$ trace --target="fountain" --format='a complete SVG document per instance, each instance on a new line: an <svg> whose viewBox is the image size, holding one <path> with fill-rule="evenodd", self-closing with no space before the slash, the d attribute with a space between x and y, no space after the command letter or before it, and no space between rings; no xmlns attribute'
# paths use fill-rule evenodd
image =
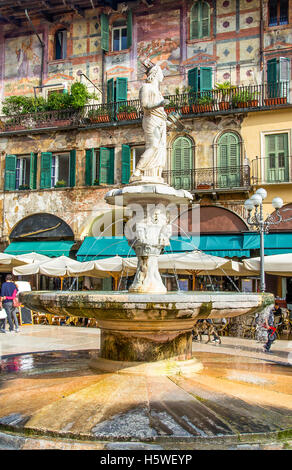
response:
<svg viewBox="0 0 292 470"><path fill-rule="evenodd" d="M129 244L136 252L138 263L135 279L128 292L26 292L20 294L21 302L32 310L51 314L70 315L81 317L96 318L101 331L100 350L91 355L90 365L101 381L99 387L94 388L86 396L90 403L99 399L95 394L102 396L106 393L113 399L113 388L119 391L121 404L110 407L104 397L98 405L98 418L84 418L84 426L95 436L144 439L152 438L159 427L155 422L163 419L163 414L170 411L164 412L152 411L145 415L145 386L145 381L152 380L149 394L157 397L172 387L165 382L166 376L176 377L171 384L178 383L177 398L188 401L181 389L192 390L190 384L184 384L184 378L204 373L202 361L192 355L192 327L197 319L229 317L259 312L273 302L273 296L269 294L221 292L167 292L158 270L157 258L169 241L171 230L167 209L170 203L176 205L189 203L193 196L185 190L177 190L165 184L161 176L166 161L166 133L167 117L163 106L165 102L159 90L159 85L163 77L160 66L145 62L147 78L140 91L140 99L144 110L143 125L145 136L146 150L131 177L129 185L109 191L105 198L107 203L126 207L131 210L130 227L126 233ZM72 414L70 400L64 413L65 399L62 404L52 404L29 422L31 428L57 430L80 429L77 417L81 412L76 409L76 400L73 407L77 416L62 421L62 413ZM180 413L185 413L189 424L185 424L188 436L198 433L196 423L204 418L196 416L197 402L194 407L190 406ZM172 436L181 436L178 423L179 419L176 414L176 425L169 419L165 425L171 428ZM229 434L225 423L219 425L213 415L217 434ZM80 391L80 407L85 406L84 397ZM210 410L206 410L206 423L210 421ZM171 404L175 408L175 396L171 394ZM153 425L144 424L148 416ZM124 373L127 377L123 383L122 377ZM200 395L198 390L190 393ZM140 392L142 402L138 405ZM104 374L111 373L110 378Z"/></svg>

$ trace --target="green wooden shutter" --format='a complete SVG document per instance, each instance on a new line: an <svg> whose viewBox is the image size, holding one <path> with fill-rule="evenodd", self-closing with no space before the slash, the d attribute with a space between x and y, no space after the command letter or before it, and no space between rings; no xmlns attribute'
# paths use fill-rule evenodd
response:
<svg viewBox="0 0 292 470"><path fill-rule="evenodd" d="M108 16L102 13L100 18L101 22L101 49L105 51L109 51L109 21Z"/></svg>
<svg viewBox="0 0 292 470"><path fill-rule="evenodd" d="M280 97L284 97L288 98L289 96L289 90L290 70L290 58L280 57L279 60L279 74L278 72L279 78L279 88L280 86L279 95Z"/></svg>
<svg viewBox="0 0 292 470"><path fill-rule="evenodd" d="M191 180L192 158L192 146L191 142L188 138L184 137L180 137L175 140L173 145L172 154L172 167L174 174L172 184L176 189L191 189Z"/></svg>
<svg viewBox="0 0 292 470"><path fill-rule="evenodd" d="M193 92L198 92L198 68L196 67L188 71L188 84L191 88Z"/></svg>
<svg viewBox="0 0 292 470"><path fill-rule="evenodd" d="M107 81L107 102L110 103L114 101L115 100L114 93L114 79L112 78Z"/></svg>
<svg viewBox="0 0 292 470"><path fill-rule="evenodd" d="M128 91L127 87L127 83L128 79L126 78L122 78L118 77L116 80L116 100L117 102L122 101L127 101L127 91Z"/></svg>
<svg viewBox="0 0 292 470"><path fill-rule="evenodd" d="M16 162L17 158L16 155L6 155L5 162L5 190L15 190L16 178Z"/></svg>
<svg viewBox="0 0 292 470"><path fill-rule="evenodd" d="M267 62L267 77L268 97L272 98L278 96L277 89L277 81L278 79L277 74L278 76L277 70L278 68L277 59L275 58L268 61Z"/></svg>
<svg viewBox="0 0 292 470"><path fill-rule="evenodd" d="M127 20L127 48L130 48L132 45L132 10L130 10L128 11Z"/></svg>
<svg viewBox="0 0 292 470"><path fill-rule="evenodd" d="M191 9L190 20L190 39L197 39L200 37L199 34L199 2L195 3Z"/></svg>
<svg viewBox="0 0 292 470"><path fill-rule="evenodd" d="M208 67L200 67L200 91L207 91L212 90L212 68Z"/></svg>
<svg viewBox="0 0 292 470"><path fill-rule="evenodd" d="M115 148L110 148L110 168L108 180L108 184L114 184L114 179L115 159Z"/></svg>
<svg viewBox="0 0 292 470"><path fill-rule="evenodd" d="M42 152L41 155L41 169L40 188L42 189L47 188L51 188L51 178L52 158L52 153L50 152Z"/></svg>
<svg viewBox="0 0 292 470"><path fill-rule="evenodd" d="M267 135L265 139L266 145L266 156L265 160L266 164L265 166L266 170L266 178L265 178L267 182L282 182L289 181L289 172L288 149L288 133L282 133L280 134L275 134Z"/></svg>
<svg viewBox="0 0 292 470"><path fill-rule="evenodd" d="M105 148L101 147L100 149L99 168L99 183L102 184L113 184L114 182L114 148Z"/></svg>
<svg viewBox="0 0 292 470"><path fill-rule="evenodd" d="M131 149L129 145L124 145L123 143L122 148L122 162L121 160L122 165L121 178L121 183L123 184L127 184L129 183L130 175L131 155Z"/></svg>
<svg viewBox="0 0 292 470"><path fill-rule="evenodd" d="M36 189L37 185L37 153L35 153L31 152L30 163L30 179L29 183L30 189Z"/></svg>
<svg viewBox="0 0 292 470"><path fill-rule="evenodd" d="M200 33L201 33L200 37L202 38L210 35L210 8L208 3L207 2L203 2L202 4L201 2L201 16L200 21L201 29Z"/></svg>
<svg viewBox="0 0 292 470"><path fill-rule="evenodd" d="M92 148L93 149L88 149L86 150L85 161L85 185L87 186L91 186L93 183L93 171L94 153L94 149Z"/></svg>
<svg viewBox="0 0 292 470"><path fill-rule="evenodd" d="M69 170L69 185L70 187L74 187L76 183L76 150L74 149L70 151Z"/></svg>
<svg viewBox="0 0 292 470"><path fill-rule="evenodd" d="M218 168L217 183L219 187L238 187L240 184L240 174L239 170L240 158L240 147L239 140L237 135L233 133L225 133L219 140L218 164Z"/></svg>

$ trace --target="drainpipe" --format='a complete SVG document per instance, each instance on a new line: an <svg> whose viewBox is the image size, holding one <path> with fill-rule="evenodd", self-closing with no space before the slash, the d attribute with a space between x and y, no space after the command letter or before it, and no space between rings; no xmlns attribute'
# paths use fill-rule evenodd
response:
<svg viewBox="0 0 292 470"><path fill-rule="evenodd" d="M35 28L28 14L28 12L26 8L25 10L25 14L30 24L40 43L42 50L41 59L41 63L40 82L40 87L42 87L43 83L43 79L44 61L44 54L45 44L40 37Z"/></svg>
<svg viewBox="0 0 292 470"><path fill-rule="evenodd" d="M263 9L263 0L260 0L260 69L262 72L262 84L263 82L263 75L264 71L263 70L264 66L263 59L263 46L264 28Z"/></svg>

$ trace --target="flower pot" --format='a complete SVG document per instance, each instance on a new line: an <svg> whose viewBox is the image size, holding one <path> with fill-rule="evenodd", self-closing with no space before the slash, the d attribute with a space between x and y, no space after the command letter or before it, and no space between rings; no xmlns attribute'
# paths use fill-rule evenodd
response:
<svg viewBox="0 0 292 470"><path fill-rule="evenodd" d="M181 110L183 114L187 114L190 113L190 106L188 105L183 105L181 109Z"/></svg>
<svg viewBox="0 0 292 470"><path fill-rule="evenodd" d="M211 187L211 185L207 184L198 184L197 187L197 189L210 189Z"/></svg>
<svg viewBox="0 0 292 470"><path fill-rule="evenodd" d="M200 111L200 106L196 104L193 104L192 107L192 112L195 113L201 112Z"/></svg>
<svg viewBox="0 0 292 470"><path fill-rule="evenodd" d="M117 120L133 120L138 119L138 116L136 112L119 112L121 113L117 113Z"/></svg>
<svg viewBox="0 0 292 470"><path fill-rule="evenodd" d="M249 107L257 107L258 105L258 100L252 100L248 102Z"/></svg>
<svg viewBox="0 0 292 470"><path fill-rule="evenodd" d="M219 102L219 109L222 110L226 110L230 108L230 104L229 102L221 101L223 102Z"/></svg>
<svg viewBox="0 0 292 470"><path fill-rule="evenodd" d="M92 117L89 117L90 122L92 123L109 122L110 120L110 118L108 114L104 114L106 115L100 115Z"/></svg>
<svg viewBox="0 0 292 470"><path fill-rule="evenodd" d="M213 108L212 104L208 105L210 104L205 104L207 105L199 105L199 112L211 112Z"/></svg>
<svg viewBox="0 0 292 470"><path fill-rule="evenodd" d="M165 108L165 112L168 114L172 112L175 112L175 107L168 107L170 108Z"/></svg>
<svg viewBox="0 0 292 470"><path fill-rule="evenodd" d="M286 104L287 102L287 97L276 97L272 98L268 98L263 101L265 101L265 105L268 106L282 104Z"/></svg>
<svg viewBox="0 0 292 470"><path fill-rule="evenodd" d="M248 102L239 102L235 104L235 107L240 108L247 108L248 106Z"/></svg>

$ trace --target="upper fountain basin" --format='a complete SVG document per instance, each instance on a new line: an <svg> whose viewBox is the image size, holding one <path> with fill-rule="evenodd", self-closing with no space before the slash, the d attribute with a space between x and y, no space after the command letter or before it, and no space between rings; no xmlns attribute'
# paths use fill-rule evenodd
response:
<svg viewBox="0 0 292 470"><path fill-rule="evenodd" d="M183 189L177 190L170 186L159 184L146 184L144 185L126 186L122 188L110 190L105 196L106 202L112 205L125 206L132 203L147 204L155 203L166 204L170 203L181 204L186 204L193 199L193 196L187 191Z"/></svg>

